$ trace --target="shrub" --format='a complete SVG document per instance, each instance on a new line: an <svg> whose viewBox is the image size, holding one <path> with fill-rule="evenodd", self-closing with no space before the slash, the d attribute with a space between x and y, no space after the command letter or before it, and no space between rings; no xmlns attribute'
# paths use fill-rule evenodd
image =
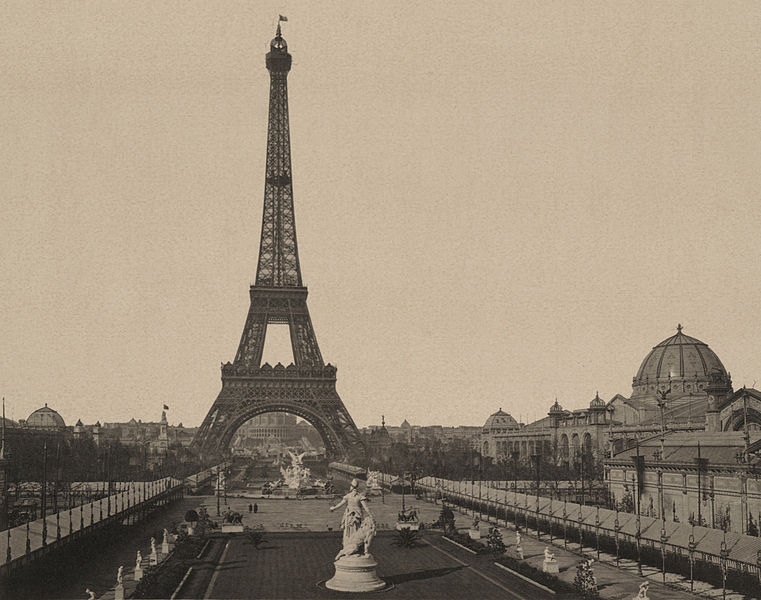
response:
<svg viewBox="0 0 761 600"><path fill-rule="evenodd" d="M397 533L393 542L394 545L405 548L413 548L419 546L418 532L409 528L402 528Z"/></svg>
<svg viewBox="0 0 761 600"><path fill-rule="evenodd" d="M574 581L574 588L584 599L595 599L599 598L599 593L596 580L591 567L592 560L581 560L577 566L577 572Z"/></svg>
<svg viewBox="0 0 761 600"><path fill-rule="evenodd" d="M496 527L491 527L488 534L487 539L487 545L492 552L499 553L503 553L505 550L505 544L504 544L501 531Z"/></svg>
<svg viewBox="0 0 761 600"><path fill-rule="evenodd" d="M247 526L243 529L247 539L246 543L251 544L257 549L262 544L268 543L262 530L256 530Z"/></svg>

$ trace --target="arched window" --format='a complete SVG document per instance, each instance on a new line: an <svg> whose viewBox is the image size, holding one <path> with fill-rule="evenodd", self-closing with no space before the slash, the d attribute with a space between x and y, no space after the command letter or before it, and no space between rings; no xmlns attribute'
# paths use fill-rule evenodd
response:
<svg viewBox="0 0 761 600"><path fill-rule="evenodd" d="M560 441L560 449L561 459L566 461L569 460L570 454L569 439L566 434L562 434Z"/></svg>

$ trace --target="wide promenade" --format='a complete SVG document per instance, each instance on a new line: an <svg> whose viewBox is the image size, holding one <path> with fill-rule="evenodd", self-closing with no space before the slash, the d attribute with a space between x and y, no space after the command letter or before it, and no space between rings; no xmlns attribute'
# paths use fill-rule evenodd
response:
<svg viewBox="0 0 761 600"><path fill-rule="evenodd" d="M194 567L177 598L340 598L367 597L325 590L320 584L333 576L333 560L341 545L341 511L329 512L330 500L257 500L258 513L248 512L249 499L228 499L228 507L222 501L221 510L229 509L243 513L243 524L264 530L267 542L257 549L245 536L219 536L214 539L214 547L208 551L205 562ZM493 598L542 600L552 598L552 594L495 566L490 556L475 556L444 539L439 532L423 532L420 547L410 549L394 546L395 533L385 527L393 528L402 500L400 495L386 494L385 498L371 497L370 509L381 528L370 549L379 564L378 573L392 588L379 597L427 599ZM438 518L440 507L408 497L405 505L416 507L422 521L430 523ZM216 497L205 497L202 502L212 516L216 511Z"/></svg>

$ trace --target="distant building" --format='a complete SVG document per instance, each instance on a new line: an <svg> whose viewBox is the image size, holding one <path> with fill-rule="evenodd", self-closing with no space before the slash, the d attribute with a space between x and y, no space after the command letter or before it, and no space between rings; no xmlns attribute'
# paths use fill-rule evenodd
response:
<svg viewBox="0 0 761 600"><path fill-rule="evenodd" d="M47 403L42 407L32 412L25 421L20 421L20 426L32 429L49 430L64 430L66 427L64 420L56 411L48 407Z"/></svg>
<svg viewBox="0 0 761 600"><path fill-rule="evenodd" d="M452 426L430 425L424 426L412 425L405 419L399 427L387 426L384 419L381 426L371 426L364 428L360 431L370 448L377 446L381 443L390 445L395 442L416 445L436 440L445 443L449 443L455 440L463 440L478 447L478 440L482 428L478 426Z"/></svg>

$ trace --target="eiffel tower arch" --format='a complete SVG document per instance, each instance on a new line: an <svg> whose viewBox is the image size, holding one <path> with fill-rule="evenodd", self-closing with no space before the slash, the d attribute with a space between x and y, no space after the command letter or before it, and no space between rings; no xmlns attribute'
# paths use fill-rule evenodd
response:
<svg viewBox="0 0 761 600"><path fill-rule="evenodd" d="M363 460L365 453L364 445L353 421L336 390L336 367L323 362L307 306L307 288L302 284L295 229L287 93L287 76L291 66L291 59L279 25L265 60L270 75L269 117L263 217L256 281L250 288L250 307L234 362L222 364L222 389L198 431L192 445L204 456L209 458L226 454L235 431L247 420L265 412L288 412L307 420L321 434L329 458L351 461ZM267 329L269 324L288 324L294 361L289 366L261 364Z"/></svg>

